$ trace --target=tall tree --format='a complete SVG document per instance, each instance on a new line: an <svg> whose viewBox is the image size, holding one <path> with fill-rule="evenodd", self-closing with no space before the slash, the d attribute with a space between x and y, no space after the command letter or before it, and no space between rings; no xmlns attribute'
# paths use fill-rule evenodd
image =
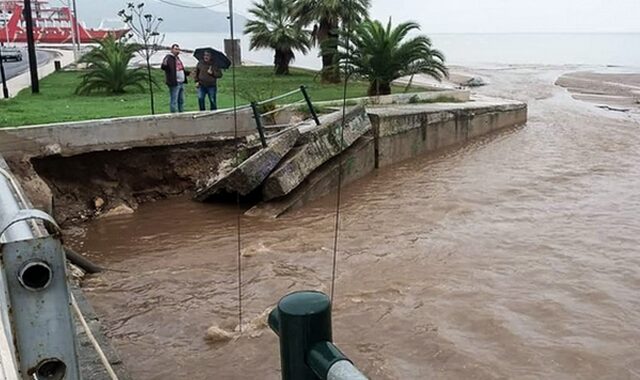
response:
<svg viewBox="0 0 640 380"><path fill-rule="evenodd" d="M368 92L370 96L391 94L391 82L405 76L421 73L429 75L438 80L448 76L448 71L443 53L432 47L431 41L427 36L421 35L410 38L406 37L411 31L421 29L417 23L410 22L402 23L393 28L390 19L386 27L379 21L375 20L366 20L359 25L347 36L341 41L340 48L337 52L340 61L345 65L347 70L356 75L368 79L370 85Z"/></svg>
<svg viewBox="0 0 640 380"><path fill-rule="evenodd" d="M274 59L275 75L289 75L289 65L295 59L294 49L304 54L307 53L311 45L309 34L294 17L291 11L293 7L293 0L263 0L259 3L254 3L249 12L253 17L245 26L245 34L250 34L250 49L270 48L275 50Z"/></svg>
<svg viewBox="0 0 640 380"><path fill-rule="evenodd" d="M144 11L144 3L141 2L136 4L129 2L126 8L119 11L118 16L130 27L131 37L135 36L139 42L138 49L138 53L142 56L146 63L149 90L150 94L150 101L151 113L155 115L154 95L153 90L154 82L152 77L150 59L158 50L164 39L164 35L158 31L163 19Z"/></svg>
<svg viewBox="0 0 640 380"><path fill-rule="evenodd" d="M363 20L368 16L368 10L370 6L370 0L298 0L295 4L294 12L297 18L305 25L313 25L312 39L315 44L320 47L322 62L322 80L326 82L335 83L340 81L339 71L336 65L336 52L338 44L339 30L352 30Z"/></svg>

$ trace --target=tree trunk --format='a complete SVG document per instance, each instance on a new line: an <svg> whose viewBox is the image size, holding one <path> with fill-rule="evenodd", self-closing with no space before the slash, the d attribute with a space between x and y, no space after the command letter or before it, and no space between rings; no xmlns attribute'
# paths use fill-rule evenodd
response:
<svg viewBox="0 0 640 380"><path fill-rule="evenodd" d="M147 53L146 58L147 72L148 80L150 95L150 100L151 114L155 116L155 105L153 87L153 83L151 71L151 66L149 58L151 56Z"/></svg>
<svg viewBox="0 0 640 380"><path fill-rule="evenodd" d="M391 93L391 89L390 82L388 82L375 80L371 82L368 90L368 94L369 96L373 96L390 95Z"/></svg>
<svg viewBox="0 0 640 380"><path fill-rule="evenodd" d="M321 20L317 33L317 39L320 46L322 61L322 67L321 76L322 82L329 83L339 83L340 81L339 67L336 61L336 52L338 45L338 40L339 36L337 32L338 25L331 24L328 20Z"/></svg>
<svg viewBox="0 0 640 380"><path fill-rule="evenodd" d="M290 50L276 50L274 59L275 73L277 75L289 75L289 65L293 58L293 52Z"/></svg>

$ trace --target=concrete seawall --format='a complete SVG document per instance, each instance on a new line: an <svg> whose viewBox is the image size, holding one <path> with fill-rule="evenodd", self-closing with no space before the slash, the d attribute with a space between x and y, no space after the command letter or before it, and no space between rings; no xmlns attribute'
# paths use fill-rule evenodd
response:
<svg viewBox="0 0 640 380"><path fill-rule="evenodd" d="M462 103L440 103L393 105L366 108L372 125L372 131L358 140L353 147L347 150L340 156L329 161L315 171L292 193L284 197L268 202L261 202L245 214L252 216L277 217L334 191L338 183L340 163L342 163L342 186L346 185L380 168L404 161L423 154L457 146L476 138L507 128L525 124L527 120L527 106L523 103L499 99L484 98Z"/></svg>
<svg viewBox="0 0 640 380"><path fill-rule="evenodd" d="M368 109L374 131L376 149L376 167L379 168L414 157L421 154L453 146L504 128L526 123L527 117L527 109L525 104L518 102L512 102L500 99L491 99L487 98L473 102L442 104L429 104L407 105Z"/></svg>

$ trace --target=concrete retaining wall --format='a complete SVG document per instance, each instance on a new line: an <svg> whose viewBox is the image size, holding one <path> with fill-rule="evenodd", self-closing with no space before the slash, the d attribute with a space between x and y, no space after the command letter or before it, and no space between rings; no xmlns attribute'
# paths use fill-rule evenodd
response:
<svg viewBox="0 0 640 380"><path fill-rule="evenodd" d="M0 151L6 158L47 156L56 154L68 156L97 151L120 150L138 147L158 146L207 141L228 138L235 135L234 115L229 110L211 113L191 113L119 118L69 123L64 123L0 129ZM238 112L238 136L245 136L255 133L256 129L251 113L247 108Z"/></svg>
<svg viewBox="0 0 640 380"><path fill-rule="evenodd" d="M490 99L485 99L477 101L455 104L422 104L376 108L370 108L368 112L373 125L376 148L376 167L384 167L424 153L429 152L463 143L469 140L501 129L526 123L527 115L527 106L523 103Z"/></svg>

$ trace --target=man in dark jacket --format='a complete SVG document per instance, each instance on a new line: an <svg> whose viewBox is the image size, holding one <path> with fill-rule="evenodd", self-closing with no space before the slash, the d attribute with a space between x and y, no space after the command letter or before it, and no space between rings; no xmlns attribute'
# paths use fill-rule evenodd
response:
<svg viewBox="0 0 640 380"><path fill-rule="evenodd" d="M200 111L205 111L205 99L208 95L211 110L217 110L217 104L216 98L217 92L217 79L222 77L222 71L215 65L210 52L205 52L204 55L203 60L198 62L194 73L197 89L198 87L198 99Z"/></svg>
<svg viewBox="0 0 640 380"><path fill-rule="evenodd" d="M171 47L171 53L165 57L160 68L165 72L165 82L169 88L170 96L170 110L172 113L184 111L184 85L187 81L187 77L189 74L185 69L183 64L179 57L180 52L180 48L178 44L173 44Z"/></svg>

